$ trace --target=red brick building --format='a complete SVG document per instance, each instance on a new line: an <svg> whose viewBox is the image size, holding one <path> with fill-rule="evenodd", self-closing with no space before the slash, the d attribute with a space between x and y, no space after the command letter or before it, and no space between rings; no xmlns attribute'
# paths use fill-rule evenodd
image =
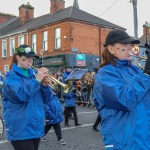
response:
<svg viewBox="0 0 150 150"><path fill-rule="evenodd" d="M50 13L36 18L34 18L34 8L29 3L26 5L21 5L19 8L19 17L12 17L0 24L0 47L1 51L0 56L0 63L1 61L0 70L3 72L8 71L12 56L14 52L14 48L22 44L27 44L36 50L37 54L41 56L41 50L43 50L44 60L45 60L44 65L49 68L53 70L59 69L65 65L68 65L74 67L81 67L76 64L76 55L84 54L85 58L85 64L81 64L82 67L87 68L91 71L98 66L103 48L103 44L107 34L110 30L117 29L126 30L119 26L99 18L79 9L78 2L75 0L73 6L65 8L65 0L50 0Z"/></svg>

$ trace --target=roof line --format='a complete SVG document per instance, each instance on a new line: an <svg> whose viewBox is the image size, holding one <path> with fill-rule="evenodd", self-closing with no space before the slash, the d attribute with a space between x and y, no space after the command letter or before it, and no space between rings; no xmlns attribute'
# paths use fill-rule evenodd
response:
<svg viewBox="0 0 150 150"><path fill-rule="evenodd" d="M27 32L27 28L26 30L24 30L17 32L12 33L2 36L0 36L0 38L4 38L10 36L17 34L24 33L22 32Z"/></svg>

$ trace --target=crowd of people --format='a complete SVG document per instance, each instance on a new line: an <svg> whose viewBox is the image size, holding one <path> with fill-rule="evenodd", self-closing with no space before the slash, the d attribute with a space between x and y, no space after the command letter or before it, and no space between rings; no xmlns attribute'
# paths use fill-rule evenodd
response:
<svg viewBox="0 0 150 150"><path fill-rule="evenodd" d="M93 99L93 92L94 78L95 72L88 72L83 75L83 77L79 80L75 80L71 82L73 82L73 86L77 91L78 92L76 97L75 100L76 98L76 103L81 106L91 107L94 106ZM64 68L56 73L51 73L52 77L53 77L60 81L61 82L65 83L66 85L66 81L65 80L70 74L73 70L72 68L67 66L67 67ZM63 103L64 101L63 93L63 89L60 85L56 84L57 94L59 98ZM55 83L51 83L54 85L55 87Z"/></svg>
<svg viewBox="0 0 150 150"><path fill-rule="evenodd" d="M104 46L105 48L102 54L102 62L97 72L89 73L84 74L80 80L72 82L72 90L68 91L68 93L63 93L61 86L56 89L49 86L52 82L49 79L47 68L42 67L37 71L31 68L34 58L38 58L33 49L26 45L22 45L18 48L15 49L11 65L10 70L5 76L3 80L2 93L3 110L6 130L8 140L10 141L15 150L37 150L41 139L46 142L46 135L52 126L54 128L59 144L65 145L66 143L62 136L60 124L63 120L66 127L70 127L69 120L70 113L72 113L74 117L74 126L81 126L78 120L76 109L76 102L81 106L86 106L90 103L93 103L97 110L98 114L92 129L98 131L100 130L96 127L100 124L101 128L100 129L105 147L106 150L149 150L150 146L149 142L150 136L149 127L150 129L150 104L149 100L150 94L150 55L148 55L144 71L139 68L138 66L132 65L132 60L131 56L134 43L139 45L140 41L132 38L125 31L117 30L110 31L106 38ZM67 67L63 72L51 75L63 83L68 84L67 78L71 73L71 68ZM60 101L64 103L64 113Z"/></svg>

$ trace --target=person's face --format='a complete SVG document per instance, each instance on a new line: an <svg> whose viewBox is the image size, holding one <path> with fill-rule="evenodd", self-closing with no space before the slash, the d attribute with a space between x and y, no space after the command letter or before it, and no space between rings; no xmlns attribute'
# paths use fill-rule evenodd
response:
<svg viewBox="0 0 150 150"><path fill-rule="evenodd" d="M16 57L18 64L17 62L17 66L23 68L27 69L31 68L30 63L32 66L33 62L33 58L31 57L27 57L22 55L22 56L17 55Z"/></svg>
<svg viewBox="0 0 150 150"><path fill-rule="evenodd" d="M71 69L69 68L66 69L67 72L71 72Z"/></svg>
<svg viewBox="0 0 150 150"><path fill-rule="evenodd" d="M109 52L120 60L124 60L125 59L131 61L132 60L131 53L132 55L132 50L133 46L130 44L125 44L115 43L117 44L110 45L108 46L108 50Z"/></svg>

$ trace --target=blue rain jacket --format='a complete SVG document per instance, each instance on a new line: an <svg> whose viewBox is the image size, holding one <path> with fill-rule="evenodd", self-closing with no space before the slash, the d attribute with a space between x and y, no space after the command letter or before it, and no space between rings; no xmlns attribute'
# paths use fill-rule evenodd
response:
<svg viewBox="0 0 150 150"><path fill-rule="evenodd" d="M13 141L18 140L22 140L42 137L44 134L44 102L47 103L52 95L52 89L48 86L43 86L36 80L34 75L33 73L33 69L28 69L29 75L28 79L25 77L17 66L18 65L14 64L11 70L5 75L3 83L2 94L2 100L4 111L3 110L6 129L7 136L8 140Z"/></svg>
<svg viewBox="0 0 150 150"><path fill-rule="evenodd" d="M68 92L70 93L66 94L63 96L65 101L64 106L67 107L73 107L77 104L75 102L76 99L76 95L72 92Z"/></svg>
<svg viewBox="0 0 150 150"><path fill-rule="evenodd" d="M45 105L45 116L46 124L57 124L62 122L63 121L62 106L60 102L58 97L55 95L53 95L53 98L46 104Z"/></svg>
<svg viewBox="0 0 150 150"><path fill-rule="evenodd" d="M97 108L102 119L101 124L101 132L103 136L103 140L106 148L106 150L150 150L150 77L142 72L138 67L133 65L129 66L129 61L125 60L120 61L116 59L117 65L116 67L110 64L100 68L98 72L95 77L94 90L94 98L96 102Z"/></svg>
<svg viewBox="0 0 150 150"><path fill-rule="evenodd" d="M63 83L66 83L66 81L65 81L67 77L72 73L70 72L65 71L62 75L62 79Z"/></svg>

